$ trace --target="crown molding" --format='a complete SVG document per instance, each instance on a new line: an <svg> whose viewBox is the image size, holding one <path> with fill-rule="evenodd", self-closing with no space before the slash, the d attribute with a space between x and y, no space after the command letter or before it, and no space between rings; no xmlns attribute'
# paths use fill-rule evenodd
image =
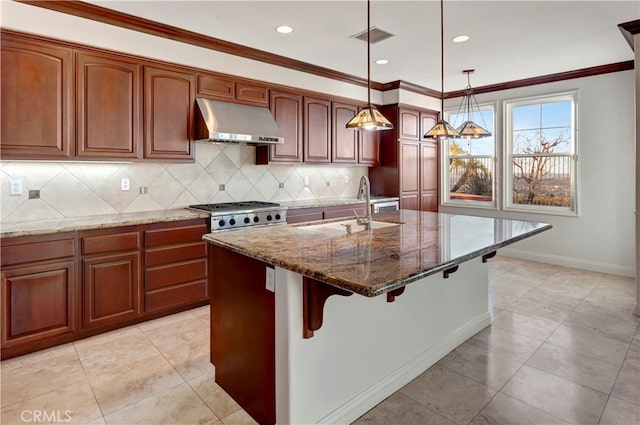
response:
<svg viewBox="0 0 640 425"><path fill-rule="evenodd" d="M594 76L603 74L630 70L634 69L634 60L627 61L610 64L591 67L570 71L517 80L501 83L477 87L473 87L473 94L479 94L517 88L579 78ZM465 90L445 92L445 98L453 98L465 96Z"/></svg>
<svg viewBox="0 0 640 425"><path fill-rule="evenodd" d="M630 46L633 51L634 49L634 35L640 33L640 20L631 21L619 24L618 26L622 34Z"/></svg>

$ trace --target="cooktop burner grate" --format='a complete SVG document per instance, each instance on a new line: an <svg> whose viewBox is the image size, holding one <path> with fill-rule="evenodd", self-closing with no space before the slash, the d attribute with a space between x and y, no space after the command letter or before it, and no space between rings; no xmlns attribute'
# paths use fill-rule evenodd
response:
<svg viewBox="0 0 640 425"><path fill-rule="evenodd" d="M245 201L241 202L236 202L218 203L208 204L190 205L189 208L213 212L230 211L239 211L256 209L261 208L279 207L280 205L276 203L267 202L259 201Z"/></svg>

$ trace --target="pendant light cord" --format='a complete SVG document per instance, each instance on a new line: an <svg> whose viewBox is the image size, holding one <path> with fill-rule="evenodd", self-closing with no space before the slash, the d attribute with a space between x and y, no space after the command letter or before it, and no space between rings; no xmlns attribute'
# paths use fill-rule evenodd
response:
<svg viewBox="0 0 640 425"><path fill-rule="evenodd" d="M368 108L371 109L371 88L370 65L370 0L367 0L367 79L368 87L367 85L368 91Z"/></svg>
<svg viewBox="0 0 640 425"><path fill-rule="evenodd" d="M440 9L441 43L441 113L440 111L441 116L441 120L444 121L444 21L443 6L444 0L440 0Z"/></svg>

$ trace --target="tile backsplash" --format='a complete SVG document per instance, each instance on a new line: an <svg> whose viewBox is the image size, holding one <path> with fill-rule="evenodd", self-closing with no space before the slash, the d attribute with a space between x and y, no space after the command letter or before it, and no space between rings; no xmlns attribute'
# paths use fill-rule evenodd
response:
<svg viewBox="0 0 640 425"><path fill-rule="evenodd" d="M188 164L154 163L20 162L0 161L1 221L17 221L85 216L102 214L146 211L181 208L191 204L247 200L280 201L310 200L326 198L355 197L360 177L367 174L367 168L359 166L347 167L325 166L255 165L255 148L250 146L198 143L196 147L196 162ZM10 195L10 180L21 180L23 188L22 195ZM122 178L129 178L130 191L121 191ZM40 199L29 199L29 190L40 190ZM305 176L309 184L305 186Z"/></svg>

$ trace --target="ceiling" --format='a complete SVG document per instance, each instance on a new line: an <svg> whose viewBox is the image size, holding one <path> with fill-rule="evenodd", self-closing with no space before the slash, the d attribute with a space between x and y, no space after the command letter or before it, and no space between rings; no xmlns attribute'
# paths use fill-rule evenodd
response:
<svg viewBox="0 0 640 425"><path fill-rule="evenodd" d="M466 86L466 78L461 71L467 68L476 68L470 83L475 87L625 61L633 59L633 52L616 25L640 18L640 1L468 1L446 0L444 4L445 28L445 91L461 90ZM113 0L109 1L87 1L100 6L350 74L366 78L366 43L349 37L366 29L366 1L242 1L203 1ZM371 46L371 59L389 59L388 65L371 65L372 80L384 83L397 80L403 80L433 89L440 90L440 46L439 1L371 0L371 25L396 35ZM278 34L274 28L284 24L294 27L294 32L287 35ZM464 43L452 43L451 38L462 34L470 36L470 40Z"/></svg>

